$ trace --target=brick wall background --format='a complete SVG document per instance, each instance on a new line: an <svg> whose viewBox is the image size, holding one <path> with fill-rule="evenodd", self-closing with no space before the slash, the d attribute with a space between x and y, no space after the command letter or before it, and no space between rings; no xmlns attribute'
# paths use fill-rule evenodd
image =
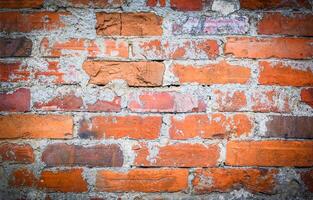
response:
<svg viewBox="0 0 313 200"><path fill-rule="evenodd" d="M0 104L0 200L37 199L185 199L306 199L313 199L313 26L312 1L308 0L134 0L1 0L0 5L0 77L1 81Z"/></svg>

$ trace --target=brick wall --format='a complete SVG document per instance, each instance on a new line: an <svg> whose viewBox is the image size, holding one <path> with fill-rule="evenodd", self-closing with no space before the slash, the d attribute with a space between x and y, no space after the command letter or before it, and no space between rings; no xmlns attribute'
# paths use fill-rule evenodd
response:
<svg viewBox="0 0 313 200"><path fill-rule="evenodd" d="M0 100L0 200L37 199L85 199L89 200L104 199L265 199L313 199L313 1L307 0L133 0L1 0L0 5L0 77L1 81Z"/></svg>

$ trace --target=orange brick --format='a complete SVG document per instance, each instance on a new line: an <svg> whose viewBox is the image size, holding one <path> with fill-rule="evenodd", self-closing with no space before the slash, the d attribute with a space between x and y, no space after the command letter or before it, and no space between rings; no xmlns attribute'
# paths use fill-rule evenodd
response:
<svg viewBox="0 0 313 200"><path fill-rule="evenodd" d="M195 173L195 177L192 182L194 188L194 192L198 194L202 194L214 192L229 192L243 188L251 192L256 193L265 193L269 194L273 193L273 190L276 182L275 177L279 170L259 169L252 169L250 168L246 169L224 168L209 168L207 169L198 169Z"/></svg>
<svg viewBox="0 0 313 200"><path fill-rule="evenodd" d="M313 141L279 141L231 141L227 143L226 156L226 164L234 166L286 166L309 167L313 166Z"/></svg>
<svg viewBox="0 0 313 200"><path fill-rule="evenodd" d="M271 85L292 86L313 86L313 73L309 67L309 65L305 70L305 67L302 69L293 68L293 66L286 63L278 62L274 63L265 61L261 61L260 63L259 61L260 72L259 79L259 83L263 85Z"/></svg>
<svg viewBox="0 0 313 200"><path fill-rule="evenodd" d="M113 171L105 170L98 171L96 178L96 191L113 192L176 192L186 190L188 186L188 170L184 169L135 169L125 172L117 172Z"/></svg>
<svg viewBox="0 0 313 200"><path fill-rule="evenodd" d="M247 106L247 97L244 91L237 90L227 91L223 91L216 89L217 90L213 90L213 92L215 99L215 109L219 110L217 111L230 112L239 111L246 108Z"/></svg>
<svg viewBox="0 0 313 200"><path fill-rule="evenodd" d="M302 89L301 92L301 101L304 102L313 108L313 88L309 88L307 89Z"/></svg>
<svg viewBox="0 0 313 200"><path fill-rule="evenodd" d="M313 57L313 47L312 45L313 39L309 38L266 38L244 37L228 37L224 50L225 54L232 55L239 58L278 58L301 59L309 59Z"/></svg>
<svg viewBox="0 0 313 200"><path fill-rule="evenodd" d="M33 163L35 159L32 147L29 145L22 145L10 143L5 143L0 145L0 152L1 162L10 161L8 162L21 163Z"/></svg>
<svg viewBox="0 0 313 200"><path fill-rule="evenodd" d="M151 166L166 167L164 166L173 167L203 167L216 166L219 158L219 149L217 145L212 145L208 146L201 144L186 144L182 143L169 145L160 147L156 146L155 147L154 151L156 151L158 155L155 155L149 151L148 145L143 143L133 148L136 154L135 163L136 166Z"/></svg>
<svg viewBox="0 0 313 200"><path fill-rule="evenodd" d="M0 8L8 8L12 9L27 8L38 8L42 6L43 6L44 0L1 0L0 3Z"/></svg>
<svg viewBox="0 0 313 200"><path fill-rule="evenodd" d="M97 23L96 29L98 35L127 36L158 36L162 35L162 17L158 16L153 13L96 13Z"/></svg>
<svg viewBox="0 0 313 200"><path fill-rule="evenodd" d="M124 0L109 0L111 1L105 0L107 1L99 0L67 0L70 6L77 7L81 7L85 8L86 7L103 8L115 8L119 7L123 5Z"/></svg>
<svg viewBox="0 0 313 200"><path fill-rule="evenodd" d="M56 172L52 171L43 171L39 180L38 187L49 191L60 192L86 192L88 191L87 184L86 180L84 180L83 175L83 171L82 169L78 169L72 168L74 169L64 170L60 170Z"/></svg>
<svg viewBox="0 0 313 200"><path fill-rule="evenodd" d="M236 83L243 84L247 83L250 78L250 73L251 75L250 69L245 67L234 65L229 64L225 61L221 61L220 63L201 66L186 65L174 64L173 71L176 77L178 77L180 83L196 83L208 85L217 84L223 84Z"/></svg>
<svg viewBox="0 0 313 200"><path fill-rule="evenodd" d="M294 14L291 16L284 16L283 14L279 13L267 13L263 18L257 25L259 35L260 34L270 34L268 35L277 34L292 35L309 36L313 36L313 25L312 23L313 19L313 15L311 14Z"/></svg>
<svg viewBox="0 0 313 200"><path fill-rule="evenodd" d="M6 32L29 32L41 30L50 30L57 29L61 28L65 26L61 19L61 16L65 16L70 14L66 12L50 12L46 11L44 12L23 13L19 12L1 12L0 15L0 30Z"/></svg>
<svg viewBox="0 0 313 200"><path fill-rule="evenodd" d="M25 168L21 168L14 171L13 172L10 176L9 181L9 185L13 187L33 187L37 185L38 181L33 172Z"/></svg>
<svg viewBox="0 0 313 200"><path fill-rule="evenodd" d="M9 139L28 138L68 138L72 136L73 120L71 116L59 115L19 115L15 114L17 115L12 115L0 116L0 139L5 139L5 138Z"/></svg>
<svg viewBox="0 0 313 200"><path fill-rule="evenodd" d="M252 121L247 115L243 114L237 114L233 116L228 117L223 114L214 114L208 115L203 114L199 115L188 115L183 119L178 119L174 116L171 117L171 126L169 132L171 139L181 140L182 139L187 139L196 137L200 137L205 139L210 138L224 138L228 137L233 134L237 136L244 134L249 134L252 130Z"/></svg>
<svg viewBox="0 0 313 200"><path fill-rule="evenodd" d="M158 5L158 3L160 7L165 7L166 5L166 0L147 0L146 3L146 5L150 7L154 7Z"/></svg>
<svg viewBox="0 0 313 200"><path fill-rule="evenodd" d="M129 86L158 86L162 85L163 75L165 68L163 64L158 62L120 62L98 61L84 61L83 68L90 77L89 83L101 85L104 85L108 83L113 80L119 79L123 79L127 82Z"/></svg>
<svg viewBox="0 0 313 200"><path fill-rule="evenodd" d="M116 139L121 138L126 138L126 137L134 139L156 139L159 137L161 129L162 120L161 116L137 116L134 115L130 116L121 116L93 117L91 120L91 127L86 129L82 128L80 131L79 135L83 135L87 134L99 139L102 138L112 138Z"/></svg>
<svg viewBox="0 0 313 200"><path fill-rule="evenodd" d="M184 11L198 11L202 10L203 6L203 1L201 0L192 0L194 1L186 0L171 0L170 3L171 8L175 10Z"/></svg>

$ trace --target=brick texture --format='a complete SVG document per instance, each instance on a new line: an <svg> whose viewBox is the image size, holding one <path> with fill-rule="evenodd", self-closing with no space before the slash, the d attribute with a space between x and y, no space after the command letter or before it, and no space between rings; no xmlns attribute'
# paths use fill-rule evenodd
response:
<svg viewBox="0 0 313 200"><path fill-rule="evenodd" d="M20 88L12 92L0 93L0 109L1 111L20 112L29 111L30 109L30 92L29 90L24 88Z"/></svg>

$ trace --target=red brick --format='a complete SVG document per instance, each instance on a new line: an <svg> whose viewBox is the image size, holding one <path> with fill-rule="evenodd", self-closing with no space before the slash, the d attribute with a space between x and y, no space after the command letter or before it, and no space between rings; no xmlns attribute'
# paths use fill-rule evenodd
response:
<svg viewBox="0 0 313 200"><path fill-rule="evenodd" d="M166 40L160 40L156 39L154 40L142 40L133 42L133 47L132 51L134 58L143 59L155 60L178 59L209 59L217 57L219 53L219 48L218 44L216 40L207 40L203 39L197 40L184 39Z"/></svg>
<svg viewBox="0 0 313 200"><path fill-rule="evenodd" d="M251 10L259 9L269 9L286 8L290 8L294 9L301 8L311 8L310 4L308 0L272 0L268 1L264 0L240 0L240 7L246 9L253 9Z"/></svg>
<svg viewBox="0 0 313 200"><path fill-rule="evenodd" d="M306 36L313 36L313 25L312 23L313 19L313 15L311 14L294 14L291 16L284 16L283 14L279 13L268 13L262 18L257 25L258 33L261 34L270 34L268 35L277 34L291 35Z"/></svg>
<svg viewBox="0 0 313 200"><path fill-rule="evenodd" d="M17 62L13 63L7 63L1 62L0 65L0 81L3 82L16 82L25 81L29 80L30 73L26 66L22 66L21 63Z"/></svg>
<svg viewBox="0 0 313 200"><path fill-rule="evenodd" d="M76 145L70 145L63 143L59 143L55 144L51 144L46 147L42 155L42 161L48 166L79 166L77 165L92 167L121 167L123 164L123 153L118 145L114 144L108 145L104 145L100 144L98 145L85 147Z"/></svg>
<svg viewBox="0 0 313 200"><path fill-rule="evenodd" d="M123 138L127 137L133 139L156 139L159 137L161 128L162 120L161 116L138 116L133 115L129 116L118 116L96 117L92 117L90 125L86 124L81 124L81 128L79 134L82 137L88 137L92 136L98 139L103 138L115 138L113 139Z"/></svg>
<svg viewBox="0 0 313 200"><path fill-rule="evenodd" d="M266 38L244 37L228 37L224 50L225 54L231 55L235 57L242 58L278 58L301 59L309 59L313 57L313 47L312 45L313 39L309 38Z"/></svg>
<svg viewBox="0 0 313 200"><path fill-rule="evenodd" d="M0 116L0 139L5 139L5 138L9 139L28 138L59 138L59 139L72 137L73 120L71 116L61 115L19 115L15 114L17 115L12 115Z"/></svg>
<svg viewBox="0 0 313 200"><path fill-rule="evenodd" d="M275 177L279 170L259 169L254 169L250 168L246 169L226 168L209 168L207 169L198 169L195 173L195 177L192 182L194 188L194 192L198 194L202 194L214 192L229 192L243 188L251 192L256 193L265 193L269 194L273 193L274 188L276 183Z"/></svg>
<svg viewBox="0 0 313 200"><path fill-rule="evenodd" d="M309 167L313 166L313 141L285 141L273 140L271 141L232 141L227 143L226 156L226 165L239 166L284 166L289 167L293 166L302 167Z"/></svg>
<svg viewBox="0 0 313 200"><path fill-rule="evenodd" d="M121 62L99 61L84 61L83 68L90 77L89 83L101 85L105 85L113 80L122 79L126 81L129 86L158 86L162 85L163 75L165 68L163 64L158 62Z"/></svg>
<svg viewBox="0 0 313 200"><path fill-rule="evenodd" d="M239 111L247 107L247 99L246 94L244 91L236 90L228 91L224 91L216 89L217 90L213 90L213 92L215 99L215 109L219 110L217 111L230 112Z"/></svg>
<svg viewBox="0 0 313 200"><path fill-rule="evenodd" d="M3 111L18 112L22 112L29 111L30 109L30 93L29 89L23 88L19 88L12 92L0 93L0 110Z"/></svg>
<svg viewBox="0 0 313 200"><path fill-rule="evenodd" d="M201 0L192 0L194 1L186 0L171 0L170 3L171 8L175 10L182 11L198 11L202 10L203 6L203 1Z"/></svg>
<svg viewBox="0 0 313 200"><path fill-rule="evenodd" d="M301 92L301 101L304 102L313 108L313 88L308 88L306 89L302 89Z"/></svg>
<svg viewBox="0 0 313 200"><path fill-rule="evenodd" d="M112 1L104 0L106 1L100 0L68 0L69 5L75 7L83 7L83 8L87 7L102 8L116 8L122 6L124 4L124 0L110 0Z"/></svg>
<svg viewBox="0 0 313 200"><path fill-rule="evenodd" d="M32 41L29 39L25 37L9 38L0 37L0 58L5 57L27 57L31 55L32 49Z"/></svg>
<svg viewBox="0 0 313 200"><path fill-rule="evenodd" d="M208 115L203 114L199 115L188 115L181 119L174 116L171 117L171 126L169 130L170 138L177 140L187 139L196 137L200 137L205 139L212 138L224 138L228 137L233 134L239 136L243 134L247 134L251 133L253 125L251 119L247 115L243 114L237 114L229 117L222 114L214 114Z"/></svg>
<svg viewBox="0 0 313 200"><path fill-rule="evenodd" d="M12 172L11 176L10 174L9 185L12 187L33 187L37 185L38 181L33 172L25 168L21 168Z"/></svg>
<svg viewBox="0 0 313 200"><path fill-rule="evenodd" d="M313 86L313 73L308 65L306 69L305 70L305 66L301 67L301 69L298 69L286 63L278 62L275 63L271 62L264 61L260 61L259 63L260 71L259 79L259 83L263 85L271 85L292 86Z"/></svg>
<svg viewBox="0 0 313 200"><path fill-rule="evenodd" d="M113 36L158 36L162 35L162 17L158 16L153 13L96 13L97 22L96 29L98 35Z"/></svg>
<svg viewBox="0 0 313 200"><path fill-rule="evenodd" d="M87 104L87 110L93 112L101 111L106 112L117 112L121 110L121 97L113 97L115 98L111 101L103 100L98 100L94 103Z"/></svg>
<svg viewBox="0 0 313 200"><path fill-rule="evenodd" d="M55 192L86 192L88 191L87 184L86 180L83 177L83 170L81 169L77 169L73 168L73 169L54 171L47 171L47 170L42 172L38 183L38 187L44 189Z"/></svg>
<svg viewBox="0 0 313 200"><path fill-rule="evenodd" d="M113 192L172 192L176 192L186 190L188 186L188 170L184 169L133 169L126 172L118 172L107 170L102 170L97 172L96 179L96 191Z"/></svg>
<svg viewBox="0 0 313 200"><path fill-rule="evenodd" d="M130 94L128 103L128 107L131 111L140 112L201 112L206 110L206 105L204 100L200 99L196 96L175 92L152 92L132 93Z"/></svg>
<svg viewBox="0 0 313 200"><path fill-rule="evenodd" d="M0 15L0 30L6 32L29 32L41 30L50 30L57 29L61 28L65 26L61 19L62 16L65 16L70 14L66 12L53 12L45 11L43 12L24 13L18 12L1 12Z"/></svg>
<svg viewBox="0 0 313 200"><path fill-rule="evenodd" d="M310 170L308 171L303 172L299 175L301 175L301 178L304 183L306 186L308 190L308 191L313 192L313 170Z"/></svg>
<svg viewBox="0 0 313 200"><path fill-rule="evenodd" d="M46 102L34 102L34 104L33 106L35 109L52 111L54 110L71 111L80 110L83 105L83 101L81 97L77 97L74 93L70 93L68 94L62 95L52 98L54 99L49 100Z"/></svg>
<svg viewBox="0 0 313 200"><path fill-rule="evenodd" d="M34 155L32 147L29 145L22 145L10 143L4 143L0 145L0 152L1 162L6 162L6 161L10 162L19 163L33 163L35 158L34 159Z"/></svg>
<svg viewBox="0 0 313 200"><path fill-rule="evenodd" d="M189 144L181 143L163 146L154 146L153 150L157 152L157 154L150 152L149 147L144 142L132 148L135 152L136 156L134 165L138 166L142 166L149 167L147 166L168 167L206 167L215 166L218 164L219 154L219 149L217 145L211 145L207 146L202 144Z"/></svg>
<svg viewBox="0 0 313 200"><path fill-rule="evenodd" d="M161 7L165 7L166 5L166 0L147 0L146 3L146 5L150 7L154 7L158 5Z"/></svg>
<svg viewBox="0 0 313 200"><path fill-rule="evenodd" d="M0 3L0 8L8 8L12 9L27 8L39 8L43 6L44 0L1 0Z"/></svg>
<svg viewBox="0 0 313 200"><path fill-rule="evenodd" d="M224 61L220 61L222 62L215 64L211 64L199 66L189 65L174 64L173 69L172 69L176 77L178 77L180 83L196 83L208 85L217 84L224 84L235 83L244 84L248 82L250 78L251 73L249 68L244 67L236 65L231 65Z"/></svg>

